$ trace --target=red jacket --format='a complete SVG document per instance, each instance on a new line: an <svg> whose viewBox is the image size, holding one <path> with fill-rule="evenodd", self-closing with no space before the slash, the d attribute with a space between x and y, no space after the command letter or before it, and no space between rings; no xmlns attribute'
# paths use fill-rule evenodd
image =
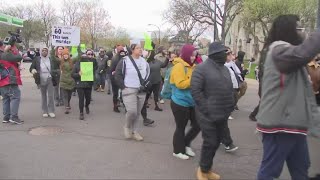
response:
<svg viewBox="0 0 320 180"><path fill-rule="evenodd" d="M1 68L0 76L3 75L5 75L5 77L0 77L0 87L3 87L9 85L22 85L21 77L19 68L18 61L19 63L22 59L21 55L16 51L13 53L11 52L7 53L3 53L0 60L0 70ZM8 72L3 72L6 71Z"/></svg>

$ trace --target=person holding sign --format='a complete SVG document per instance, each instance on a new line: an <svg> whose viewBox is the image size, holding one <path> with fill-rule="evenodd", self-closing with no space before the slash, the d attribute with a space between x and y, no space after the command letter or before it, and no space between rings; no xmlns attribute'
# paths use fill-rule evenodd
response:
<svg viewBox="0 0 320 180"><path fill-rule="evenodd" d="M125 105L127 111L126 116L126 121L124 129L124 134L127 140L132 138L137 141L142 141L143 137L138 133L138 123L140 113L143 106L146 95L147 85L150 84L149 80L150 70L149 65L146 60L142 56L142 50L141 46L136 44L131 44L131 55L125 57L117 64L115 75L115 79L119 86L122 90L123 101Z"/></svg>
<svg viewBox="0 0 320 180"><path fill-rule="evenodd" d="M77 61L73 68L72 75L72 76L75 80L75 86L77 90L79 99L80 118L80 120L84 120L84 116L83 111L85 106L86 112L88 115L90 112L89 107L91 99L92 89L94 81L95 70L97 69L97 64L96 59L92 58L94 53L92 50L87 50L85 55L81 56L81 57L79 61Z"/></svg>

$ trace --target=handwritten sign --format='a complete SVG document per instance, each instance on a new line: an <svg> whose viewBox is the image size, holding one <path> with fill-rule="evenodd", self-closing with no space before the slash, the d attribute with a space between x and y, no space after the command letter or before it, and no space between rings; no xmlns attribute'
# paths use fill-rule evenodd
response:
<svg viewBox="0 0 320 180"><path fill-rule="evenodd" d="M94 62L80 62L80 69L82 73L81 77L81 81L94 81L93 63Z"/></svg>
<svg viewBox="0 0 320 180"><path fill-rule="evenodd" d="M80 28L75 26L53 26L52 31L52 45L55 46L78 46L80 43Z"/></svg>

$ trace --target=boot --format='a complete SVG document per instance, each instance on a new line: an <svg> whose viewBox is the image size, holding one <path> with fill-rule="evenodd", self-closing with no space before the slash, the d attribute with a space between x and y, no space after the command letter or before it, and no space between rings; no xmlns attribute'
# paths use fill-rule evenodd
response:
<svg viewBox="0 0 320 180"><path fill-rule="evenodd" d="M211 171L210 171L207 173L202 172L200 166L197 171L197 179L200 180L219 180L221 179L220 175L217 174Z"/></svg>
<svg viewBox="0 0 320 180"><path fill-rule="evenodd" d="M120 113L118 102L119 101L115 101L115 99L113 103L114 105L113 111L117 113Z"/></svg>
<svg viewBox="0 0 320 180"><path fill-rule="evenodd" d="M79 118L80 120L84 120L84 114L82 113L80 113L80 117Z"/></svg>
<svg viewBox="0 0 320 180"><path fill-rule="evenodd" d="M155 107L155 111L163 111L163 109L161 109L158 105L158 103L156 103Z"/></svg>

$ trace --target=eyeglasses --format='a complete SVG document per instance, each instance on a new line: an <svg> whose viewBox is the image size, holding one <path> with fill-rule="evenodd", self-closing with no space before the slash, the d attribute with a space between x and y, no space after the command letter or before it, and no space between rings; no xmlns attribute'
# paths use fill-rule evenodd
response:
<svg viewBox="0 0 320 180"><path fill-rule="evenodd" d="M299 27L297 27L296 30L299 31L304 32L305 30L305 28Z"/></svg>
<svg viewBox="0 0 320 180"><path fill-rule="evenodd" d="M86 55L90 56L91 55L92 56L94 54L90 53Z"/></svg>

